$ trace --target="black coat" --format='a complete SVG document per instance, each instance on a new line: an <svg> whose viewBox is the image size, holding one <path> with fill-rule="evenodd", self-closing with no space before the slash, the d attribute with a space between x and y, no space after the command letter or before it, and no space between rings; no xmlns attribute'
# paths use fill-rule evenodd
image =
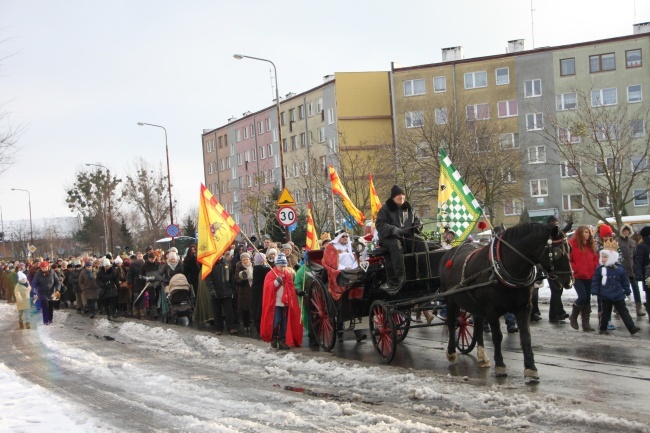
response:
<svg viewBox="0 0 650 433"><path fill-rule="evenodd" d="M405 236L409 237L416 233L420 233L421 222L415 215L410 204L406 201L400 208L392 199L388 199L378 212L375 225L379 235L379 239L400 238Z"/></svg>
<svg viewBox="0 0 650 433"><path fill-rule="evenodd" d="M197 260L196 255L191 255L188 253L183 262L183 272L187 279L189 283L193 286L195 291L197 291L199 282L200 270L200 266Z"/></svg>
<svg viewBox="0 0 650 433"><path fill-rule="evenodd" d="M646 275L645 269L650 263L650 237L644 237L641 243L637 245L634 255L634 274L637 281L644 281L646 277L650 277L650 275Z"/></svg>
<svg viewBox="0 0 650 433"><path fill-rule="evenodd" d="M263 287L266 275L271 269L270 267L263 265L253 265L253 280L251 288L251 311L255 322L259 323L261 319L262 309Z"/></svg>
<svg viewBox="0 0 650 433"><path fill-rule="evenodd" d="M144 260L140 259L141 260L133 260L128 270L127 277L127 281L131 286L133 290L141 291L145 284L145 282L139 278L141 271L141 269L144 264Z"/></svg>
<svg viewBox="0 0 650 433"><path fill-rule="evenodd" d="M212 299L216 299L231 298L234 293L234 275L233 268L228 260L222 257L214 265L211 273L205 280L206 285Z"/></svg>
<svg viewBox="0 0 650 433"><path fill-rule="evenodd" d="M113 298L118 296L118 291L119 283L117 273L114 267L110 266L108 269L103 267L100 268L97 274L97 284L99 288L99 299L103 300Z"/></svg>
<svg viewBox="0 0 650 433"><path fill-rule="evenodd" d="M174 275L179 274L183 274L183 268L180 263L177 263L176 269L172 269L167 263L161 268L160 273L163 286L168 286L171 279Z"/></svg>

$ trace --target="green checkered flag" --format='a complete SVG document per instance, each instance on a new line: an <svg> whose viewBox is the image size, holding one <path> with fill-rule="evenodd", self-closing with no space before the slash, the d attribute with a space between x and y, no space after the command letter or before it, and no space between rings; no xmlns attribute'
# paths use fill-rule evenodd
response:
<svg viewBox="0 0 650 433"><path fill-rule="evenodd" d="M465 183L460 174L455 168L446 153L441 148L440 153L441 165L438 198L438 211L437 220L441 233L446 225L455 233L456 237L452 245L457 245L465 241L474 228L477 223L482 211L478 203L473 194Z"/></svg>

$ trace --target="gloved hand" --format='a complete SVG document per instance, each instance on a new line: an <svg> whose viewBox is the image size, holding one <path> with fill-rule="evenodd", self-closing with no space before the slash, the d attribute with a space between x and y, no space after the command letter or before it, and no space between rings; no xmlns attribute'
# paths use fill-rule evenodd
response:
<svg viewBox="0 0 650 433"><path fill-rule="evenodd" d="M297 296L301 296L299 297L305 296L306 292L305 294L305 291L298 291L297 293L296 291Z"/></svg>
<svg viewBox="0 0 650 433"><path fill-rule="evenodd" d="M402 236L406 236L410 234L411 232L411 228L402 228L401 230L400 228L401 234Z"/></svg>
<svg viewBox="0 0 650 433"><path fill-rule="evenodd" d="M211 299L217 299L217 295L215 290L210 290L210 295Z"/></svg>

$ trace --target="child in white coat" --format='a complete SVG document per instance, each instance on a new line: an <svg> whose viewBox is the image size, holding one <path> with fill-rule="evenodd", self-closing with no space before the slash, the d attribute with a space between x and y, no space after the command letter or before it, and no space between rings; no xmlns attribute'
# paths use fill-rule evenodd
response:
<svg viewBox="0 0 650 433"><path fill-rule="evenodd" d="M30 295L31 287L24 272L18 272L18 281L14 290L16 301L16 306L18 313L19 329L30 329Z"/></svg>

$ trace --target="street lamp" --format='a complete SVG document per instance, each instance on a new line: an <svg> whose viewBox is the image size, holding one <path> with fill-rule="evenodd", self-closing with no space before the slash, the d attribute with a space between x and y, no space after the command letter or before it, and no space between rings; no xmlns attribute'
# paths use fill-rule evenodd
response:
<svg viewBox="0 0 650 433"><path fill-rule="evenodd" d="M12 191L20 191L27 192L28 196L29 204L30 226L30 246L33 246L33 228L32 221L31 200L31 195L29 191L25 189L11 188Z"/></svg>
<svg viewBox="0 0 650 433"><path fill-rule="evenodd" d="M149 126L161 128L164 130L165 135L166 157L167 161L168 183L169 206L170 210L170 220L172 225L174 224L173 205L172 199L171 184L169 157L168 145L167 138L167 131L163 126L147 123L142 122L138 122L138 126ZM174 243L174 238L172 238L172 246Z"/></svg>
<svg viewBox="0 0 650 433"><path fill-rule="evenodd" d="M280 154L281 181L282 191L285 189L285 174L284 157L282 137L280 104L279 93L277 78L277 72L275 64L271 60L250 56L239 54L234 54L233 58L240 60L246 58L265 62L269 63L273 66L275 85L278 131L279 150ZM286 239L288 242L291 238L289 227L286 230Z"/></svg>
<svg viewBox="0 0 650 433"><path fill-rule="evenodd" d="M100 167L106 169L109 184L108 185L108 195L109 193L108 202L108 208L109 226L110 252L112 255L114 250L113 247L113 235L112 204L111 206L112 198L112 182L110 174L110 169L103 165L99 164L93 164L87 163L84 165L91 166Z"/></svg>

